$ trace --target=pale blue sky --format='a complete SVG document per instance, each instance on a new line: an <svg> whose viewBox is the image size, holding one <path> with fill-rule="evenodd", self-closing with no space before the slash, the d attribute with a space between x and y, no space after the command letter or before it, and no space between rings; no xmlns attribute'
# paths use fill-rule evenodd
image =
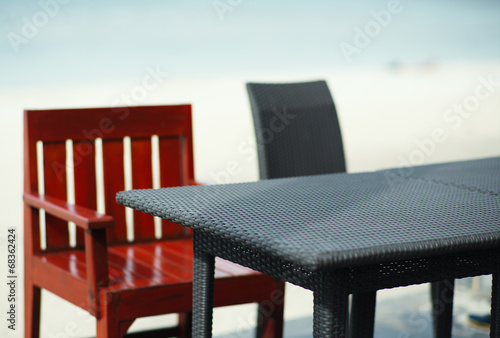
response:
<svg viewBox="0 0 500 338"><path fill-rule="evenodd" d="M12 0L0 0L0 86L34 85L48 83L86 83L126 79L139 73L148 65L162 65L172 73L181 76L227 75L237 72L268 69L289 71L302 70L312 67L354 67L367 64L386 65L392 62L421 62L432 60L439 63L464 60L500 60L500 0L400 0L401 12L391 16L390 21L361 53L353 55L348 63L339 47L344 42L353 45L357 28L364 30L367 23L374 20L372 11L386 10L390 1L291 0L151 1L67 1L56 8L49 6L54 12L32 37L24 38L22 32L28 21L34 25L36 15L39 20L44 20L40 3L52 3L57 0L26 1ZM221 16L213 5L231 6ZM13 36L19 36L26 40L13 47Z"/></svg>

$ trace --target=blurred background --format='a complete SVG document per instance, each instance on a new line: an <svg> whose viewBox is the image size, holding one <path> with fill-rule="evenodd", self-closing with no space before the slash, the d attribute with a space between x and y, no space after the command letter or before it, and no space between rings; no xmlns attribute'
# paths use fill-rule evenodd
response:
<svg viewBox="0 0 500 338"><path fill-rule="evenodd" d="M500 0L359 0L350 2L337 0L272 0L138 1L0 0L0 190L0 220L1 258L5 253L4 241L7 228L16 227L22 233L22 109L62 108L193 103L193 116L196 178L200 181L222 183L258 180L253 126L244 82L281 82L325 79L330 87L339 115L349 173L393 167L495 156L500 156ZM380 294L376 333L380 337L430 337L430 326L411 325L427 306L427 286L418 286ZM90 319L76 309L45 292L46 302L42 311L42 337L92 336L94 327ZM286 337L309 337L310 333L311 295L305 291L288 287ZM221 336L249 336L252 310L244 307L234 312L216 312L214 334ZM455 312L464 316L470 304L469 281L463 281L464 294L457 306L464 305ZM483 335L464 326L455 332L457 337L474 337ZM387 311L403 298L408 311ZM0 332L22 337L22 321L19 330L13 333L2 325ZM78 334L67 331L67 323L78 323ZM474 308L480 311L486 307L482 297ZM7 293L2 282L0 300ZM478 283L488 290L487 280Z"/></svg>

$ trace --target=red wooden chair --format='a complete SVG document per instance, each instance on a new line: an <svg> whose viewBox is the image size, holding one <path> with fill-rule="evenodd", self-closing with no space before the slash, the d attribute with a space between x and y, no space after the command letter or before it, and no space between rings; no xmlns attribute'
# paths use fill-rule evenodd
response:
<svg viewBox="0 0 500 338"><path fill-rule="evenodd" d="M130 228L127 235L127 220L125 208L115 203L115 194L125 188L127 166L123 160L130 143L131 169L131 188L153 188L153 153L159 152L159 180L162 187L195 184L193 165L191 110L189 105L53 110L27 110L24 115L25 289L25 337L39 337L41 289L45 289L86 310L97 319L97 337L122 337L136 318L169 313L179 313L179 327L158 330L146 336L190 336L192 285L192 234L181 226L161 220L161 234L155 233L155 218L137 211L133 215L133 241ZM223 260L217 260L214 305L219 306L253 302L259 303L257 335L265 337L282 337L284 283L267 276ZM101 197L104 203L105 214L96 212ZM68 194L74 181L74 204ZM45 225L45 244L41 237L41 228ZM102 180L103 195L98 186Z"/></svg>

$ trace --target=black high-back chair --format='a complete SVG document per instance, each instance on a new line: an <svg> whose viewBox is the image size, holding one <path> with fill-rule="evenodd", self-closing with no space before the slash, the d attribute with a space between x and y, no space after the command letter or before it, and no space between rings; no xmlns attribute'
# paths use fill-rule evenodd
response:
<svg viewBox="0 0 500 338"><path fill-rule="evenodd" d="M246 83L251 106L255 129L259 163L260 179L264 179L343 172L346 170L341 132L334 103L326 82L322 80L313 82L291 83ZM376 300L376 291L352 295L349 325L349 337L373 337ZM434 307L433 312L436 337L451 337L452 302L448 298L453 295L453 281L432 282L431 295Z"/></svg>
<svg viewBox="0 0 500 338"><path fill-rule="evenodd" d="M308 175L341 172L345 172L345 161L341 134L334 104L325 80L305 83L271 84L247 83L247 89L249 94L257 139L260 174L261 179Z"/></svg>

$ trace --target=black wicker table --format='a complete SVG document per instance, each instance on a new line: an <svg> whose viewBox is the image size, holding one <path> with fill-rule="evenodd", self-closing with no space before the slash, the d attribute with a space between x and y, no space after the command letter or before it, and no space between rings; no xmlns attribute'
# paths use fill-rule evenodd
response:
<svg viewBox="0 0 500 338"><path fill-rule="evenodd" d="M198 337L211 337L214 261L216 255L311 290L314 294L314 337L345 337L348 294L421 283L493 273L491 337L500 337L500 190L500 158L485 159L352 174L334 174L267 180L259 182L126 191L117 194L118 203L180 224L194 229L193 336Z"/></svg>

